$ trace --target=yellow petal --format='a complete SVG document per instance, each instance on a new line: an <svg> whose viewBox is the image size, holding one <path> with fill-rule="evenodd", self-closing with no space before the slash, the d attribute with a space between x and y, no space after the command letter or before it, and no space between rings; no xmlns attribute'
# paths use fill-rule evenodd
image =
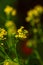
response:
<svg viewBox="0 0 43 65"><path fill-rule="evenodd" d="M16 15L16 11L15 8L12 12L12 16L15 16Z"/></svg>
<svg viewBox="0 0 43 65"><path fill-rule="evenodd" d="M6 6L6 9L5 7L4 11L7 15L10 14L13 9L11 6Z"/></svg>

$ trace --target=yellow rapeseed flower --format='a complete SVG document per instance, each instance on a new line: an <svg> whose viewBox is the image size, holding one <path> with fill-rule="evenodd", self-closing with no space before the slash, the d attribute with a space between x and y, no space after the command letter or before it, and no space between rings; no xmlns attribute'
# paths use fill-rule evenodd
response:
<svg viewBox="0 0 43 65"><path fill-rule="evenodd" d="M32 17L33 15L38 16L39 15L37 10L35 9L33 9L29 11L28 10L27 15L28 17Z"/></svg>
<svg viewBox="0 0 43 65"><path fill-rule="evenodd" d="M9 35L17 33L16 32L16 26L14 22L12 21L7 21L5 24L6 28L8 29L8 33Z"/></svg>
<svg viewBox="0 0 43 65"><path fill-rule="evenodd" d="M38 19L34 19L33 22L35 23L39 23L40 22L40 18L36 18Z"/></svg>
<svg viewBox="0 0 43 65"><path fill-rule="evenodd" d="M25 34L28 34L28 31L23 28L25 27L21 26L20 30L19 28L16 35L14 36L17 38L27 38L27 35Z"/></svg>
<svg viewBox="0 0 43 65"><path fill-rule="evenodd" d="M43 6L42 8L42 14L43 12Z"/></svg>
<svg viewBox="0 0 43 65"><path fill-rule="evenodd" d="M16 13L16 9L12 10L12 14L11 12L12 16L15 16L17 12Z"/></svg>
<svg viewBox="0 0 43 65"><path fill-rule="evenodd" d="M4 61L4 65L19 65L19 64L12 61Z"/></svg>
<svg viewBox="0 0 43 65"><path fill-rule="evenodd" d="M0 33L0 38L3 38L3 34Z"/></svg>
<svg viewBox="0 0 43 65"><path fill-rule="evenodd" d="M0 28L0 40L4 39L4 36L8 34L7 33L4 28L2 28L4 29Z"/></svg>
<svg viewBox="0 0 43 65"><path fill-rule="evenodd" d="M31 47L32 47L32 40L28 40L26 44L26 46Z"/></svg>
<svg viewBox="0 0 43 65"><path fill-rule="evenodd" d="M25 18L26 22L30 22L31 18L27 17Z"/></svg>
<svg viewBox="0 0 43 65"><path fill-rule="evenodd" d="M13 29L9 29L8 32L9 35L13 35L16 34L16 30L12 28Z"/></svg>
<svg viewBox="0 0 43 65"><path fill-rule="evenodd" d="M32 11L34 16L38 16L39 14L37 10L33 9Z"/></svg>
<svg viewBox="0 0 43 65"><path fill-rule="evenodd" d="M21 33L22 34L15 35L16 38L27 38L27 36L26 35Z"/></svg>
<svg viewBox="0 0 43 65"><path fill-rule="evenodd" d="M38 5L34 8L39 12L37 13L42 13L42 8L43 10L42 6Z"/></svg>
<svg viewBox="0 0 43 65"><path fill-rule="evenodd" d="M11 6L7 5L5 9L4 10L4 11L7 15L11 13L13 9Z"/></svg>
<svg viewBox="0 0 43 65"><path fill-rule="evenodd" d="M22 32L22 29L24 29L24 26L21 26L20 29L19 28L17 32L20 33Z"/></svg>
<svg viewBox="0 0 43 65"><path fill-rule="evenodd" d="M20 29L24 29L24 25L23 27L22 25Z"/></svg>
<svg viewBox="0 0 43 65"><path fill-rule="evenodd" d="M9 27L14 26L14 22L9 20L9 22L8 20L5 24L5 26L9 28Z"/></svg>
<svg viewBox="0 0 43 65"><path fill-rule="evenodd" d="M21 34L21 36L19 33L19 38L26 38L28 37L24 34Z"/></svg>
<svg viewBox="0 0 43 65"><path fill-rule="evenodd" d="M29 16L25 18L26 22L29 22L33 20L33 16Z"/></svg>
<svg viewBox="0 0 43 65"><path fill-rule="evenodd" d="M7 35L7 31L6 33L5 29L2 29L2 30L1 34L6 35Z"/></svg>
<svg viewBox="0 0 43 65"><path fill-rule="evenodd" d="M20 33L23 31L20 29L19 28L17 32Z"/></svg>
<svg viewBox="0 0 43 65"><path fill-rule="evenodd" d="M31 16L30 17L33 15L33 11L31 10L27 12L27 16Z"/></svg>

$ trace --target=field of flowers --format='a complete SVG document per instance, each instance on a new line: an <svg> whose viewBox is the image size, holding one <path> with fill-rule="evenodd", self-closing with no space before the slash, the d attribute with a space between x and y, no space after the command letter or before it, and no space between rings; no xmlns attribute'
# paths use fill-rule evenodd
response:
<svg viewBox="0 0 43 65"><path fill-rule="evenodd" d="M37 45L40 44L42 45L43 43L43 26L41 18L43 19L42 17L43 15L43 7L40 5L34 6L34 8L29 10L25 13L27 13L27 15L25 19L28 25L27 27L29 28L27 30L24 26L20 26L20 28L18 29L16 24L14 20L13 22L13 17L15 20L15 18L17 14L17 10L11 6L10 5L6 5L3 11L5 16L5 20L3 16L1 17L0 15L0 19L4 20L6 22L2 24L4 24L2 27L0 23L0 65L37 65L39 64L33 60L33 63L31 60L33 59L37 59L38 60L40 64L39 65L43 65L43 61L40 55L38 50L37 49ZM30 63L32 62L32 64Z"/></svg>

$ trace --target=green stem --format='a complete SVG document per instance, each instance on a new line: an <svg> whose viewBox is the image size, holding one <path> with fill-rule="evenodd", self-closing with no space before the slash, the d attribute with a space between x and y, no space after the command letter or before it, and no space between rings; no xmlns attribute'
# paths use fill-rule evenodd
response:
<svg viewBox="0 0 43 65"><path fill-rule="evenodd" d="M40 61L41 65L43 65L42 59L41 58L37 50L35 50L35 54L36 54L38 60Z"/></svg>
<svg viewBox="0 0 43 65"><path fill-rule="evenodd" d="M10 15L11 14L7 15L7 21L11 20L10 19Z"/></svg>
<svg viewBox="0 0 43 65"><path fill-rule="evenodd" d="M2 51L5 55L5 59L9 58L10 60L10 58L7 53L6 53L4 48L1 46L1 49Z"/></svg>
<svg viewBox="0 0 43 65"><path fill-rule="evenodd" d="M19 64L20 65L20 63L18 57L17 51L16 48L16 44L15 47L15 51L17 59L17 61Z"/></svg>

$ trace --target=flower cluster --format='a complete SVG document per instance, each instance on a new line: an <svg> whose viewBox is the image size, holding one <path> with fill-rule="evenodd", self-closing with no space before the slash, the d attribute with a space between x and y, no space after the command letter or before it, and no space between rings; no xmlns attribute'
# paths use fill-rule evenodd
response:
<svg viewBox="0 0 43 65"><path fill-rule="evenodd" d="M37 47L37 43L36 39L31 39L27 41L26 46L31 48L32 47L36 48Z"/></svg>
<svg viewBox="0 0 43 65"><path fill-rule="evenodd" d="M8 32L8 35L12 35L16 33L16 27L15 23L11 20L9 19L11 19L11 15L14 16L16 15L16 9L15 9L12 7L8 5L7 5L5 9L4 8L4 12L5 12L7 16L7 20L5 24L5 26Z"/></svg>
<svg viewBox="0 0 43 65"><path fill-rule="evenodd" d="M6 34L7 36L7 33L5 29L3 28L4 29L0 28L0 40L6 39L4 37Z"/></svg>
<svg viewBox="0 0 43 65"><path fill-rule="evenodd" d="M18 63L16 63L10 60L5 60L4 63L4 65L18 65Z"/></svg>
<svg viewBox="0 0 43 65"><path fill-rule="evenodd" d="M43 7L38 5L39 6L33 7L35 8L27 12L26 22L27 21L28 22L33 21L32 24L37 23L39 23L40 19L39 16L40 18L40 16L43 12Z"/></svg>
<svg viewBox="0 0 43 65"><path fill-rule="evenodd" d="M6 22L5 25L9 34L9 35L17 33L16 32L16 26L14 22L10 20Z"/></svg>
<svg viewBox="0 0 43 65"><path fill-rule="evenodd" d="M7 5L5 9L4 10L4 11L6 15L6 19L7 17L5 24L6 31L4 28L0 28L0 51L1 49L0 58L1 56L4 60L5 61L1 63L0 61L1 64L0 64L1 65L3 64L4 65L25 65L23 64L27 65L31 65L29 63L31 62L28 63L28 59L30 62L29 58L31 59L31 56L33 59L32 55L33 56L35 57L36 56L37 57L39 58L36 58L40 60L39 61L41 62L41 65L42 65L41 59L40 58L40 56L38 56L38 54L36 53L37 51L36 47L37 49L37 44L42 43L43 43L43 33L40 21L40 17L43 12L43 7L38 5L39 6L37 6L33 9L27 12L27 14L26 21L29 22L29 25L27 26L29 30L29 33L28 30L23 27L25 26L22 26L18 29L17 29L15 24L11 18L11 17L16 15L17 12L15 11L17 10L12 7ZM34 55L35 53L36 55L34 56ZM28 36L29 34L29 38ZM7 40L6 38L7 36ZM21 61L22 59L22 63Z"/></svg>
<svg viewBox="0 0 43 65"><path fill-rule="evenodd" d="M14 9L10 6L6 6L6 9L5 7L4 12L8 15L11 13L12 16L16 15L16 9Z"/></svg>
<svg viewBox="0 0 43 65"><path fill-rule="evenodd" d="M12 28L10 27L14 26L14 22L10 20L6 22L5 25L7 28Z"/></svg>
<svg viewBox="0 0 43 65"><path fill-rule="evenodd" d="M20 30L19 28L16 35L14 36L17 38L27 38L27 35L25 34L28 34L28 31L23 28L25 27L21 26Z"/></svg>

